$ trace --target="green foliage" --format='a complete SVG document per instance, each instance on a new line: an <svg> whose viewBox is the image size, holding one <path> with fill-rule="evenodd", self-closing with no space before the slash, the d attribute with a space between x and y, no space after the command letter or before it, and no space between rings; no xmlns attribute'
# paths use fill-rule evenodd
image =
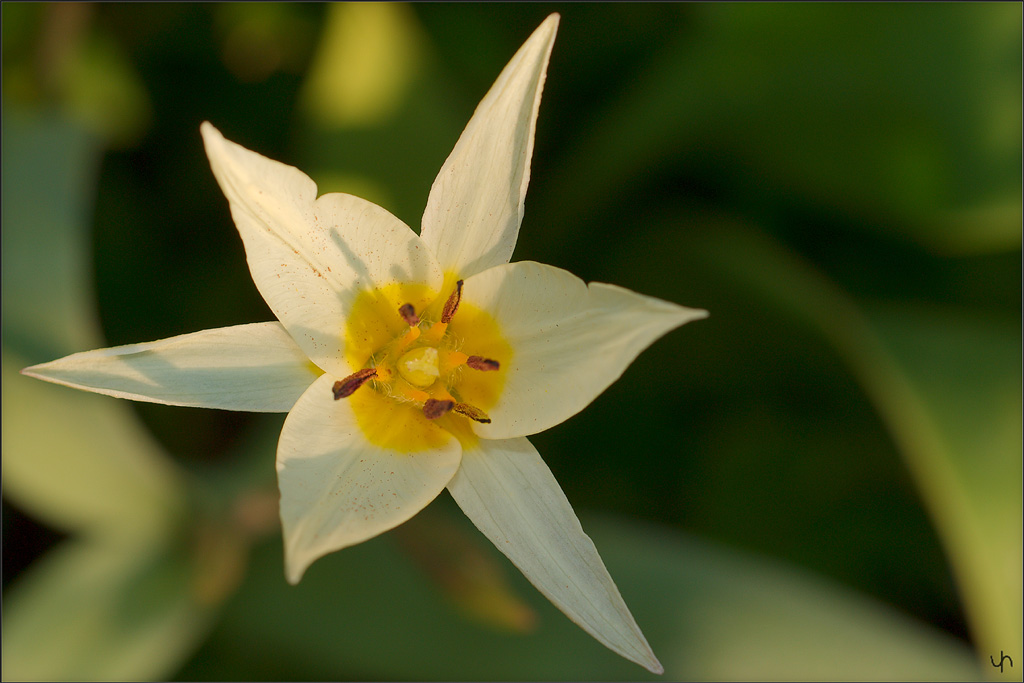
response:
<svg viewBox="0 0 1024 683"><path fill-rule="evenodd" d="M478 680L492 678L515 680L659 680L611 653L563 617L521 577L513 582L540 616L537 629L528 636L481 628L461 617L431 584L415 571L388 535L324 559L296 588L279 581L282 564L277 546L264 547L254 555L249 575L204 649L182 674L185 679L259 678L276 674L305 679L363 677L428 680ZM642 618L649 638L659 652L669 680L759 679L818 680L834 675L865 680L973 680L980 675L968 649L952 637L922 626L884 606L787 566L692 539L684 534L633 522L583 518L584 526L592 535L627 601ZM254 652L239 670L229 653ZM461 514L446 500L442 501L444 513ZM310 613L331 615L323 620L310 620Z"/></svg>

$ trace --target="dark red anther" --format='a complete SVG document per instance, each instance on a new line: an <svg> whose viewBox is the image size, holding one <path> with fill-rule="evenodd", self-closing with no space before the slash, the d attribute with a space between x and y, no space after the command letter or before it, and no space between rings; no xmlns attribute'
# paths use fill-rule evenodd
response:
<svg viewBox="0 0 1024 683"><path fill-rule="evenodd" d="M412 304L406 303L399 308L399 314L407 324L411 327L417 326L421 319L416 315L415 310Z"/></svg>
<svg viewBox="0 0 1024 683"><path fill-rule="evenodd" d="M500 366L499 362L495 360L489 359L474 355L467 358L466 364L473 369L481 371L495 371L499 370Z"/></svg>
<svg viewBox="0 0 1024 683"><path fill-rule="evenodd" d="M450 400L437 400L432 398L425 401L423 408L424 415L429 419L433 420L438 418L450 411L456 406L455 402Z"/></svg>
<svg viewBox="0 0 1024 683"><path fill-rule="evenodd" d="M376 368L364 368L334 383L332 389L335 400L349 397L366 382L376 375Z"/></svg>
<svg viewBox="0 0 1024 683"><path fill-rule="evenodd" d="M450 323L457 310L461 299L461 295L463 284L463 280L456 281L456 288L452 293L446 302L443 309L440 322L445 323Z"/></svg>

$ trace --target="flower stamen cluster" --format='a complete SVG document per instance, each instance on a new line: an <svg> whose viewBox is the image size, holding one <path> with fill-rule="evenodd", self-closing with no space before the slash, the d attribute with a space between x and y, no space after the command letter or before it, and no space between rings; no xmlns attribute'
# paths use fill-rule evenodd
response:
<svg viewBox="0 0 1024 683"><path fill-rule="evenodd" d="M484 372L495 372L502 366L499 361L477 355L469 355L457 349L454 336L448 329L458 310L461 300L464 281L458 280L444 305L439 321L432 323L418 315L412 303L406 303L399 307L398 314L408 326L404 332L370 356L367 366L335 383L332 388L335 400L349 397L358 389L369 382L373 390L396 401L416 404L428 420L435 420L453 411L457 414L483 424L492 422L486 412L477 406L459 400L457 387L463 367Z"/></svg>

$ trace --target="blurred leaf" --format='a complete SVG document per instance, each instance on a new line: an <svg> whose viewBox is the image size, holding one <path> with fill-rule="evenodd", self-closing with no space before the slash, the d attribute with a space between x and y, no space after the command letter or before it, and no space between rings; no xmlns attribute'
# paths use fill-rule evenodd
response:
<svg viewBox="0 0 1024 683"><path fill-rule="evenodd" d="M937 252L949 254L966 254L1000 252L1009 252L1020 247L1020 229L1014 230L1013 226L1020 226L1022 222L1022 204L1019 192L1011 190L1004 197L996 196L961 210L954 209L936 216L930 228L932 232L922 243L932 245ZM923 230L929 229L924 225L916 227Z"/></svg>
<svg viewBox="0 0 1024 683"><path fill-rule="evenodd" d="M940 252L970 252L1019 249L1021 214L1021 6L995 3L933 4L896 5L706 4L694 7L693 21L683 26L648 69L639 73L608 110L595 112L579 148L554 175L582 180L571 184L552 222L597 213L616 192L682 159L691 166L716 165L753 200L769 195L844 209L868 227L909 238Z"/></svg>
<svg viewBox="0 0 1024 683"><path fill-rule="evenodd" d="M885 680L973 680L979 675L968 648L946 634L911 619L878 602L785 564L722 548L661 529L633 527L621 524L597 527L610 536L597 542L609 564L620 563L615 575L622 584L632 583L662 619L654 621L649 633L652 643L659 643L659 630L668 627L670 637L662 647L666 673L678 679L730 680L825 680L834 679ZM659 601L666 601L668 606L658 609ZM636 611L643 609L643 603L637 602Z"/></svg>
<svg viewBox="0 0 1024 683"><path fill-rule="evenodd" d="M10 48L4 44L4 104L30 105L59 108L64 116L112 144L124 146L139 138L150 122L151 112L148 95L137 73L118 43L95 21L95 7L88 3L45 3L34 9L4 10L4 40L11 38ZM7 26L7 18L12 19L10 31Z"/></svg>
<svg viewBox="0 0 1024 683"><path fill-rule="evenodd" d="M1013 649L1021 640L1022 527L1021 458L1022 446L1020 328L1019 317L994 318L962 310L917 305L862 306L813 268L762 234L740 227L721 230L704 242L701 253L726 275L821 332L844 359L876 407L902 453L943 542L958 582L981 661L1000 651L1019 656Z"/></svg>
<svg viewBox="0 0 1024 683"><path fill-rule="evenodd" d="M398 107L411 79L415 76L420 61L415 58L422 50L419 43L422 39L412 11L407 5L391 3L336 3L328 9L327 21L316 58L307 76L302 97L304 106L312 119L324 127L376 127L393 115Z"/></svg>
<svg viewBox="0 0 1024 683"><path fill-rule="evenodd" d="M1021 319L1001 319L963 311L905 306L868 307L867 319L904 377L883 378L893 395L885 407L908 433L901 438L908 457L922 460L912 466L926 488L933 490L932 512L947 541L969 611L981 659L1003 650L1013 658L1023 655L1015 646L1022 642L1024 613L1024 546L1022 542L1024 507L1021 486L1024 419L1022 415Z"/></svg>
<svg viewBox="0 0 1024 683"><path fill-rule="evenodd" d="M318 192L347 192L378 203L417 231L431 184L486 88L462 103L457 79L440 68L433 45L426 39L411 9L403 5L353 3L332 5L321 45L303 88L300 112L306 122L296 130L299 164L318 184ZM464 117L452 101L464 104Z"/></svg>
<svg viewBox="0 0 1024 683"><path fill-rule="evenodd" d="M61 529L145 537L170 520L181 501L178 476L124 404L50 385L17 374L23 366L101 344L87 276L89 261L87 217L100 151L91 137L59 118L36 118L8 109L3 120L3 336L3 494L44 522Z"/></svg>
<svg viewBox="0 0 1024 683"><path fill-rule="evenodd" d="M606 650L562 615L519 577L516 582L541 616L540 627L529 637L478 629L452 612L438 593L404 562L388 535L329 556L312 567L300 585L290 589L281 578L280 549L275 545L262 548L254 558L251 573L206 647L180 675L186 678L265 677L283 669L300 678L343 677L431 680L646 680L654 677ZM968 649L948 636L906 618L877 603L781 565L701 543L669 531L605 520L583 521L665 668L667 679L754 679L971 680L979 676ZM241 669L226 662L242 654Z"/></svg>
<svg viewBox="0 0 1024 683"><path fill-rule="evenodd" d="M4 678L55 680L143 680L166 676L198 643L212 619L214 607L234 590L244 571L249 534L264 533L266 513L241 508L239 518L200 523L178 543L186 503L184 478L124 402L48 384L20 375L18 370L34 362L101 344L90 284L89 214L100 150L94 139L59 117L34 117L20 111L4 111L4 196L3 488L5 497L43 523L85 536L63 542L19 576L5 592Z"/></svg>
<svg viewBox="0 0 1024 683"><path fill-rule="evenodd" d="M67 541L42 559L4 594L3 675L4 680L154 680L166 676L195 646L209 625L210 611L191 598L192 569L183 557L137 545L89 540Z"/></svg>
<svg viewBox="0 0 1024 683"><path fill-rule="evenodd" d="M23 357L5 351L3 355L3 495L38 519L58 529L121 537L127 535L143 539L162 532L180 510L182 492L177 473L125 404L103 397L52 385L17 374L27 363Z"/></svg>
<svg viewBox="0 0 1024 683"><path fill-rule="evenodd" d="M392 531L401 548L446 594L465 616L499 629L528 633L536 627L537 615L509 585L505 572L512 568L488 551L489 541L480 534L451 523L446 516L436 514L429 508Z"/></svg>
<svg viewBox="0 0 1024 683"><path fill-rule="evenodd" d="M216 20L224 35L222 47L222 59L227 68L240 80L247 83L262 82L278 71L297 73L302 70L317 29L290 3L237 2L217 5L214 9Z"/></svg>
<svg viewBox="0 0 1024 683"><path fill-rule="evenodd" d="M88 223L102 150L96 138L56 114L39 116L5 104L3 114L2 178L4 201L2 207L2 263L3 337L5 348L13 344L30 362L40 362L100 344L101 338L95 317L90 270Z"/></svg>
<svg viewBox="0 0 1024 683"><path fill-rule="evenodd" d="M148 95L140 78L116 42L108 36L94 30L75 46L76 52L69 57L60 77L61 87L68 115L115 146L125 146L139 139L150 123L152 113Z"/></svg>

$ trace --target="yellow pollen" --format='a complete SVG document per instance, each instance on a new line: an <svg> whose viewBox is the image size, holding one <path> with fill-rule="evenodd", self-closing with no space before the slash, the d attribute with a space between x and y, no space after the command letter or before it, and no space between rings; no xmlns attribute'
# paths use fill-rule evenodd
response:
<svg viewBox="0 0 1024 683"><path fill-rule="evenodd" d="M421 388L427 388L436 381L440 374L438 364L439 357L438 350L434 347L427 346L417 348L404 354L398 361L398 370L402 377L412 385Z"/></svg>

